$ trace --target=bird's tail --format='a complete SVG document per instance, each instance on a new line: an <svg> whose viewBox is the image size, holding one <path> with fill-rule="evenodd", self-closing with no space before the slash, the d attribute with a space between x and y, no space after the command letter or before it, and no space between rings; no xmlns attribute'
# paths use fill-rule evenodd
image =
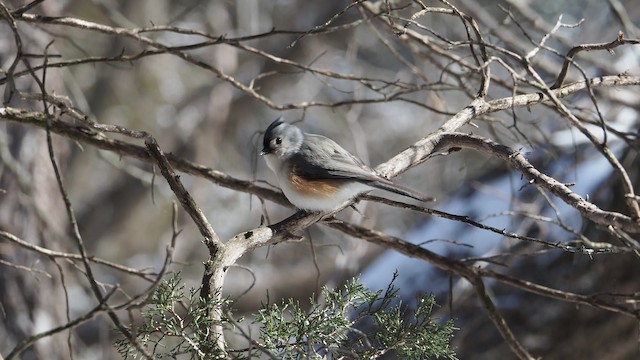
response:
<svg viewBox="0 0 640 360"><path fill-rule="evenodd" d="M435 201L435 198L429 197L414 190L400 185L395 184L389 181L381 181L373 181L367 182L368 185L373 187L391 192L408 197L424 202L430 202Z"/></svg>

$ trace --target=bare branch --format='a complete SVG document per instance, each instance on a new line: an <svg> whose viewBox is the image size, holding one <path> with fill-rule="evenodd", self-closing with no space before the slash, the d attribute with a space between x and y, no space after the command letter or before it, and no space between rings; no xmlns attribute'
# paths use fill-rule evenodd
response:
<svg viewBox="0 0 640 360"><path fill-rule="evenodd" d="M640 40L634 39L625 39L623 33L619 32L615 40L607 43L591 44L584 44L575 46L571 49L569 51L565 57L565 60L561 70L554 84L550 88L553 90L562 86L568 71L569 67L573 62L573 59L578 52L585 51L605 50L612 52L614 48L624 45L632 44L635 45L640 44Z"/></svg>
<svg viewBox="0 0 640 360"><path fill-rule="evenodd" d="M479 137L460 133L444 133L440 138L434 151L451 146L456 147L467 147L482 151L501 159L520 172L528 179L530 183L543 188L553 193L569 205L577 209L582 215L595 223L606 227L613 224L623 230L634 233L640 233L640 220L619 213L604 211L573 192L569 187L549 176L541 173L527 161L521 153L488 139L484 139Z"/></svg>

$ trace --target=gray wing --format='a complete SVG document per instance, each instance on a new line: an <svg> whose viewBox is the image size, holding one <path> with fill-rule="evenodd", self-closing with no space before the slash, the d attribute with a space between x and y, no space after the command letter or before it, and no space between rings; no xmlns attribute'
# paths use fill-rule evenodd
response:
<svg viewBox="0 0 640 360"><path fill-rule="evenodd" d="M332 140L321 135L305 134L305 139L299 153L295 155L294 167L290 170L300 176L316 179L347 179L360 182L370 186L389 191L423 201L433 200L411 189L396 184L378 175L370 168L359 159L344 149Z"/></svg>
<svg viewBox="0 0 640 360"><path fill-rule="evenodd" d="M306 168L311 171L310 175L314 177L333 178L351 178L363 181L375 181L384 180L358 158L344 149L332 140L321 135L309 134L305 134L305 139L300 150L302 159L297 159L307 163L302 168Z"/></svg>

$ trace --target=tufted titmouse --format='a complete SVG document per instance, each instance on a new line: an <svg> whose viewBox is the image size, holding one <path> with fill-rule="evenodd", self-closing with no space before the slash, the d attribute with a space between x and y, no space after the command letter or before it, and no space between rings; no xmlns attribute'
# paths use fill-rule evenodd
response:
<svg viewBox="0 0 640 360"><path fill-rule="evenodd" d="M422 201L432 200L410 189L396 185L379 175L360 160L329 138L320 135L304 133L297 127L284 122L278 117L266 130L263 141L263 148L260 154L265 156L266 163L276 175L282 190L289 201L299 209L314 211L326 211L331 210L362 193L372 190L371 187L382 189Z"/></svg>

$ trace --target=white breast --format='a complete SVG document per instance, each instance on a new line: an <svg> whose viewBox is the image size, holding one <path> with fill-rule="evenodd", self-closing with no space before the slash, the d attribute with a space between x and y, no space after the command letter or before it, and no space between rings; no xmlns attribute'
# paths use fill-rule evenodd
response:
<svg viewBox="0 0 640 360"><path fill-rule="evenodd" d="M347 201L368 190L372 190L367 186L361 183L353 182L345 183L338 192L329 197L314 197L303 194L292 188L292 187L288 181L278 181L285 195L293 205L300 209L314 211L325 211L332 210L343 204Z"/></svg>

